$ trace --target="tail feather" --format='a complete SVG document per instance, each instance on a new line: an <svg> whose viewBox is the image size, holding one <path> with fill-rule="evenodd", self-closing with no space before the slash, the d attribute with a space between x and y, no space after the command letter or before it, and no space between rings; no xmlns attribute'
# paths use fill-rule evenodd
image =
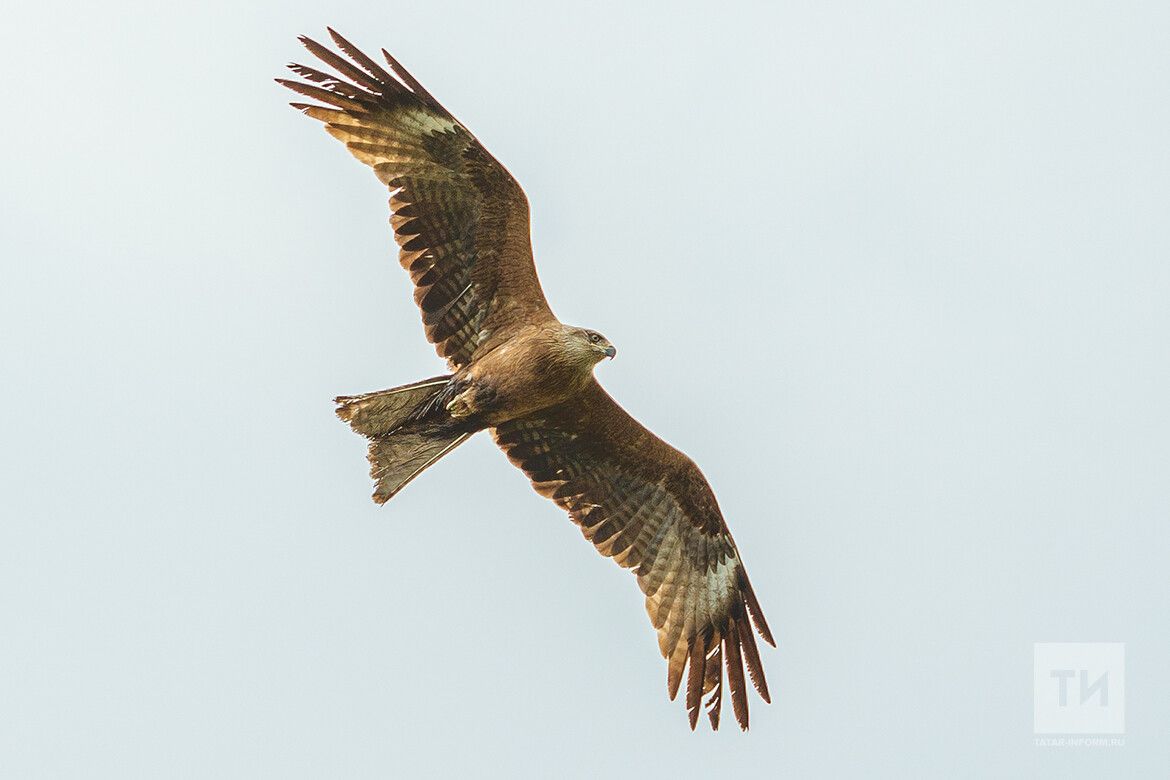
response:
<svg viewBox="0 0 1170 780"><path fill-rule="evenodd" d="M337 406L336 413L339 418L349 423L355 432L367 437L373 437L391 432L407 423L415 412L446 387L450 376L439 376L404 386L355 396L340 396L334 399Z"/></svg>
<svg viewBox="0 0 1170 780"><path fill-rule="evenodd" d="M385 503L417 476L470 437L471 432L458 432L452 435L438 434L424 430L412 431L407 430L378 437L370 442L368 454L370 465L370 476L376 481L372 499L379 504Z"/></svg>
<svg viewBox="0 0 1170 780"><path fill-rule="evenodd" d="M479 427L466 420L454 420L449 417L442 402L451 389L449 376L441 376L397 388L354 396L342 396L335 399L337 415L357 432L370 440L368 455L371 476L375 482L373 500L380 504L385 503L417 476L470 437Z"/></svg>

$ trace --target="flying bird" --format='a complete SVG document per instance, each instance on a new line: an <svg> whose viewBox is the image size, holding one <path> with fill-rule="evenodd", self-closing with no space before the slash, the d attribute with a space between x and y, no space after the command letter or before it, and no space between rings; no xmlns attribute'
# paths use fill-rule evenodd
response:
<svg viewBox="0 0 1170 780"><path fill-rule="evenodd" d="M693 730L704 702L712 728L718 729L725 673L735 718L744 730L749 722L746 675L765 702L770 700L752 626L768 644L775 644L712 490L697 466L626 413L594 379L594 366L617 353L611 342L595 330L563 324L554 316L539 284L532 254L528 201L514 177L385 50L383 66L330 29L329 34L341 54L304 36L299 41L332 72L298 64L288 65L301 79L276 81L314 102L290 104L323 125L388 188L392 225L403 267L409 272L428 339L448 364L450 373L387 390L335 398L337 415L367 440L374 501L382 503L478 431L488 430L510 460L527 474L537 492L561 506L602 554L634 572L667 665L667 690L673 701L685 676L685 703Z"/></svg>

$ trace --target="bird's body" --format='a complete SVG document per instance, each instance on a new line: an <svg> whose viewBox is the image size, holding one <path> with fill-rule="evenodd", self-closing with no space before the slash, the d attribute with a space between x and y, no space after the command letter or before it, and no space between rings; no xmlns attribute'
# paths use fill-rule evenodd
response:
<svg viewBox="0 0 1170 780"><path fill-rule="evenodd" d="M709 484L692 461L632 419L595 381L593 367L617 351L601 333L560 323L541 292L532 258L527 198L514 179L412 76L384 51L389 72L331 30L330 34L348 59L305 37L301 42L341 76L300 65L289 66L308 82L279 80L284 85L325 105L292 104L319 121L390 188L391 223L401 249L400 260L411 276L427 335L452 372L390 390L337 398L337 414L368 440L375 501L382 503L476 432L487 429L511 461L527 473L537 491L566 509L598 551L635 572L668 667L668 690L673 699L687 670L686 703L693 729L705 694L711 726L718 727L726 667L736 719L744 729L748 723L745 670L762 698L769 698L752 630L774 643Z"/></svg>
<svg viewBox="0 0 1170 780"><path fill-rule="evenodd" d="M480 416L488 427L494 427L526 415L570 400L581 392L591 379L593 366L606 356L607 340L598 351L586 343L578 343L581 337L555 320L521 328L456 374L456 379L469 382L473 390L468 401L469 410Z"/></svg>

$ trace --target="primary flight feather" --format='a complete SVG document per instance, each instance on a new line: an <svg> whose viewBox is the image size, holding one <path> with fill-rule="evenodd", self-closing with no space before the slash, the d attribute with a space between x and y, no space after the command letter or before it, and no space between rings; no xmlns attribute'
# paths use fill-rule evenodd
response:
<svg viewBox="0 0 1170 780"><path fill-rule="evenodd" d="M718 728L726 673L734 714L741 728L748 728L747 677L765 702L770 700L753 632L775 645L712 490L695 464L633 419L596 383L592 368L617 350L597 331L565 325L555 318L541 290L532 256L528 204L524 192L509 172L386 51L382 66L330 29L329 34L342 55L304 36L300 40L332 73L297 64L288 66L304 81L278 79L279 83L315 102L291 104L318 121L389 188L391 220L402 264L410 274L427 336L453 373L387 390L337 398L337 414L368 440L375 501L384 503L422 472L476 432L487 429L510 460L527 474L536 490L565 509L599 551L634 572L668 667L668 692L673 700L686 676L685 701L693 730L705 697L711 726Z"/></svg>

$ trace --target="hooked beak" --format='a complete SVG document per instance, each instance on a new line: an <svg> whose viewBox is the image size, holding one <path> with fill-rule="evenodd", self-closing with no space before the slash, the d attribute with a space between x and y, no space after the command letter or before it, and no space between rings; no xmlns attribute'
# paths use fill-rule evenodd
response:
<svg viewBox="0 0 1170 780"><path fill-rule="evenodd" d="M604 353L606 357L612 359L616 356L617 352L616 348L611 345L606 348Z"/></svg>

